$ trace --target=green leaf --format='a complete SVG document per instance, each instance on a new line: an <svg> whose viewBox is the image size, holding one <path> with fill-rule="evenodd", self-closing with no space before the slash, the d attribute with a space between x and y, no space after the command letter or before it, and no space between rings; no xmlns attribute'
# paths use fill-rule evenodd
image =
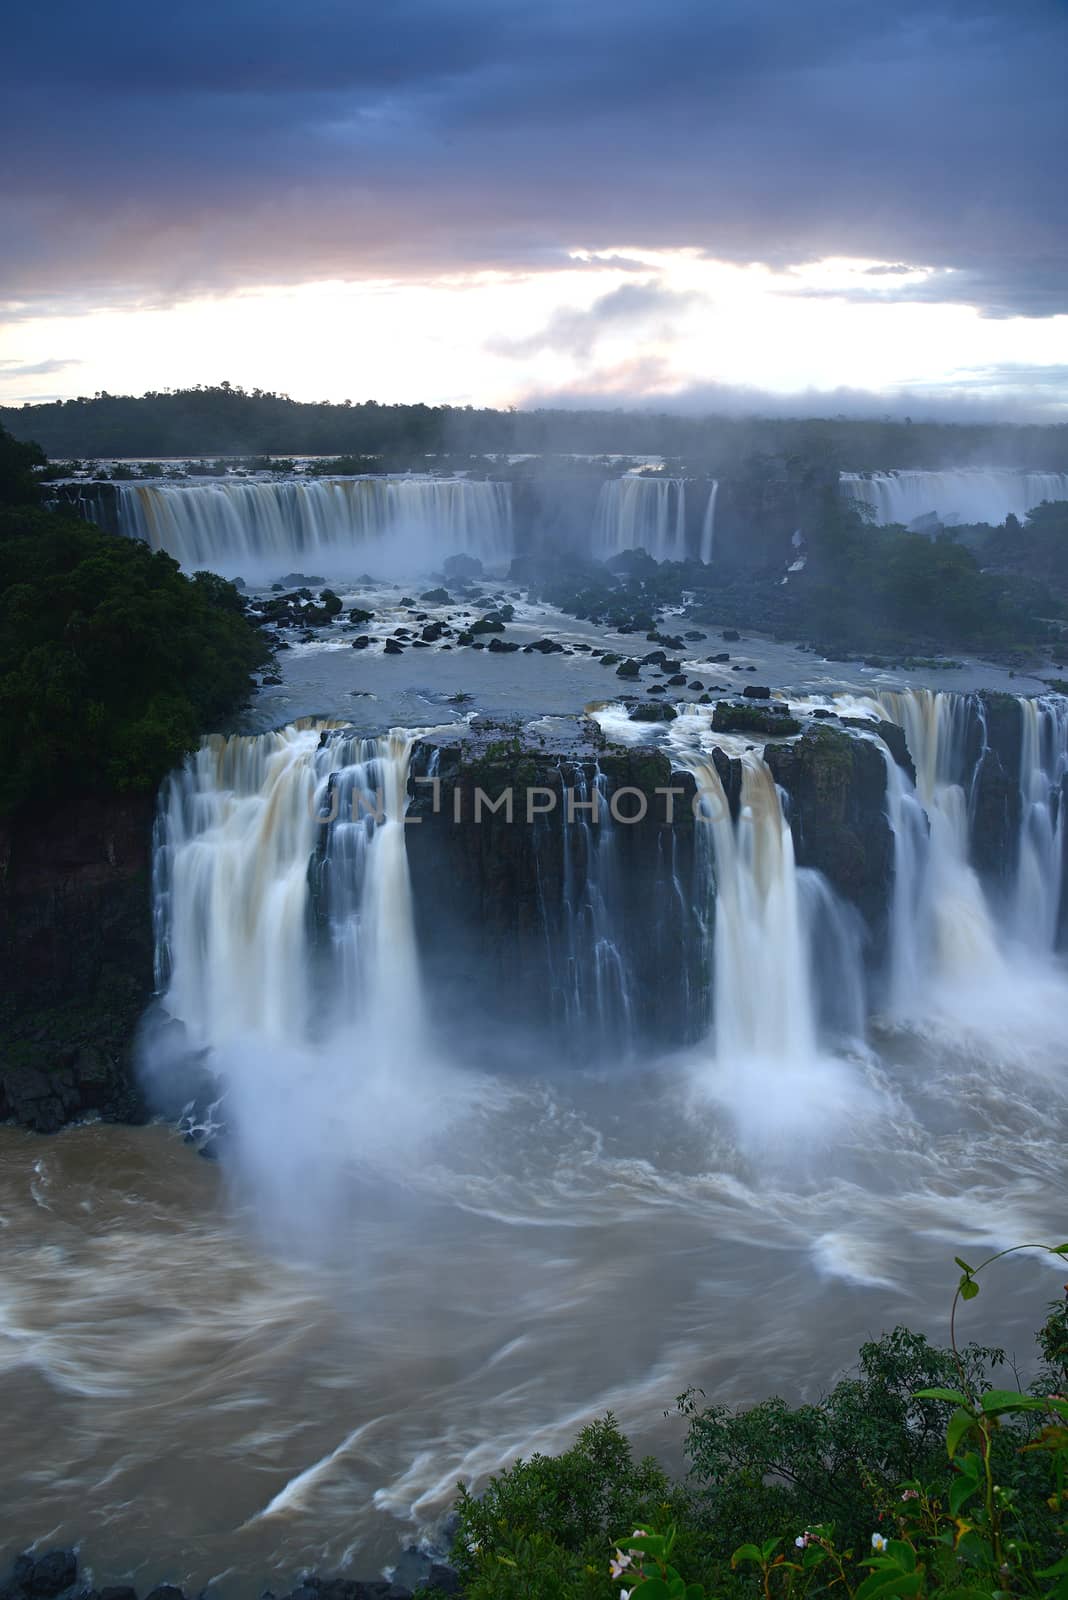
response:
<svg viewBox="0 0 1068 1600"><path fill-rule="evenodd" d="M968 1275L973 1275L976 1269L972 1267L958 1256L954 1258L955 1263Z"/></svg>
<svg viewBox="0 0 1068 1600"><path fill-rule="evenodd" d="M658 1576L654 1576L641 1580L631 1591L631 1595L640 1597L640 1600L671 1600L670 1590L664 1580Z"/></svg>
<svg viewBox="0 0 1068 1600"><path fill-rule="evenodd" d="M1053 1253L1062 1254L1068 1254L1068 1243L1063 1243L1053 1248Z"/></svg>
<svg viewBox="0 0 1068 1600"><path fill-rule="evenodd" d="M946 1442L948 1456L952 1460L961 1441L974 1424L975 1419L971 1412L962 1407L954 1412L947 1427Z"/></svg>
<svg viewBox="0 0 1068 1600"><path fill-rule="evenodd" d="M886 1600L892 1596L906 1596L918 1593L923 1583L923 1574L919 1572L902 1572L898 1570L873 1572L855 1591L854 1600Z"/></svg>
<svg viewBox="0 0 1068 1600"><path fill-rule="evenodd" d="M890 1539L887 1546L887 1554L902 1572L913 1572L916 1567L916 1557L914 1549L908 1542L897 1539Z"/></svg>
<svg viewBox="0 0 1068 1600"><path fill-rule="evenodd" d="M1039 1570L1036 1575L1040 1577L1049 1577L1058 1576L1068 1573L1068 1556L1064 1556L1053 1565L1046 1569Z"/></svg>
<svg viewBox="0 0 1068 1600"><path fill-rule="evenodd" d="M765 1542L762 1548L762 1556L765 1561L769 1560L775 1551L781 1540L777 1537Z"/></svg>
<svg viewBox="0 0 1068 1600"><path fill-rule="evenodd" d="M705 1590L703 1584L697 1583L693 1583L688 1585L685 1591L685 1600L705 1600Z"/></svg>
<svg viewBox="0 0 1068 1600"><path fill-rule="evenodd" d="M979 1293L979 1285L974 1279L967 1277L963 1277L959 1286L959 1292L962 1299L967 1300L974 1299Z"/></svg>
<svg viewBox="0 0 1068 1600"><path fill-rule="evenodd" d="M759 1565L763 1563L762 1551L754 1544L748 1543L740 1546L734 1551L731 1557L731 1568L735 1568L741 1561L752 1561Z"/></svg>
<svg viewBox="0 0 1068 1600"><path fill-rule="evenodd" d="M991 1414L1031 1402L1031 1397L1025 1395L1018 1391L1011 1391L992 1389L982 1396L981 1406L984 1413Z"/></svg>
<svg viewBox="0 0 1068 1600"><path fill-rule="evenodd" d="M949 1402L962 1407L967 1406L968 1402L966 1396L956 1390L940 1387L934 1387L914 1391L914 1398L934 1399Z"/></svg>
<svg viewBox="0 0 1068 1600"><path fill-rule="evenodd" d="M949 1499L951 1513L956 1516L969 1498L978 1491L978 1480L964 1476L956 1479L950 1488Z"/></svg>

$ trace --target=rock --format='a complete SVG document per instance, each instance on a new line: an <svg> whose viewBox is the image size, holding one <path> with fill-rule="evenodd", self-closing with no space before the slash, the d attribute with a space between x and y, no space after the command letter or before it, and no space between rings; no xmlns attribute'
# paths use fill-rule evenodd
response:
<svg viewBox="0 0 1068 1600"><path fill-rule="evenodd" d="M744 687L742 692L744 697L753 699L770 700L771 696L771 687L755 685L749 685Z"/></svg>
<svg viewBox="0 0 1068 1600"><path fill-rule="evenodd" d="M666 660L665 652L661 649L647 653L641 659L642 665L663 665Z"/></svg>
<svg viewBox="0 0 1068 1600"><path fill-rule="evenodd" d="M632 658L628 658L620 663L615 674L623 678L634 679L638 678L640 674L640 670L639 663Z"/></svg>
<svg viewBox="0 0 1068 1600"><path fill-rule="evenodd" d="M282 684L284 680L279 676L274 674L264 675L261 681L262 686L278 686Z"/></svg>
<svg viewBox="0 0 1068 1600"><path fill-rule="evenodd" d="M618 654L611 652L604 652L601 657L601 664L605 666L611 666L616 664L622 659Z"/></svg>
<svg viewBox="0 0 1068 1600"><path fill-rule="evenodd" d="M711 656L707 658L710 664L724 664L730 661L730 655L726 652L722 652Z"/></svg>
<svg viewBox="0 0 1068 1600"><path fill-rule="evenodd" d="M761 706L721 700L716 704L711 725L715 731L728 732L751 732L764 733L774 737L784 737L796 734L801 731L801 724L797 719L771 706Z"/></svg>
<svg viewBox="0 0 1068 1600"><path fill-rule="evenodd" d="M428 623L423 629L420 636L423 642L428 643L436 642L441 639L445 631L445 624L439 621Z"/></svg>
<svg viewBox="0 0 1068 1600"><path fill-rule="evenodd" d="M343 608L343 602L335 592L327 588L322 590L319 598L321 608L331 617L339 615Z"/></svg>
<svg viewBox="0 0 1068 1600"><path fill-rule="evenodd" d="M55 1549L35 1559L25 1587L30 1595L50 1600L72 1586L77 1576L77 1557L71 1549Z"/></svg>
<svg viewBox="0 0 1068 1600"><path fill-rule="evenodd" d="M409 596L405 596L400 599L399 604L404 607L414 608L416 604L415 598Z"/></svg>
<svg viewBox="0 0 1068 1600"><path fill-rule="evenodd" d="M168 1584L162 1584L151 1590L144 1600L186 1600L183 1590L176 1586Z"/></svg>
<svg viewBox="0 0 1068 1600"><path fill-rule="evenodd" d="M403 653L404 649L403 645L391 638L386 640L384 653L387 655L399 655Z"/></svg>
<svg viewBox="0 0 1068 1600"><path fill-rule="evenodd" d="M675 659L664 659L662 663L662 671L667 674L674 674L679 672L681 667L681 660Z"/></svg>
<svg viewBox="0 0 1068 1600"><path fill-rule="evenodd" d="M348 612L349 621L358 626L373 620L374 614L372 611L357 607L354 607Z"/></svg>
<svg viewBox="0 0 1068 1600"><path fill-rule="evenodd" d="M675 687L680 687L685 686L686 682L685 673L677 672L667 679L668 686Z"/></svg>
<svg viewBox="0 0 1068 1600"><path fill-rule="evenodd" d="M508 653L518 651L520 647L518 643L514 641L507 641L494 637L489 640L488 647L488 651L492 653Z"/></svg>
<svg viewBox="0 0 1068 1600"><path fill-rule="evenodd" d="M371 643L370 637L366 635L360 635L352 640L352 648L358 650L366 649Z"/></svg>
<svg viewBox="0 0 1068 1600"><path fill-rule="evenodd" d="M674 720L676 716L674 708L669 705L657 704L639 703L632 708L629 714L629 720L638 722L651 723Z"/></svg>
<svg viewBox="0 0 1068 1600"><path fill-rule="evenodd" d="M442 565L443 572L450 578L467 578L480 577L483 572L483 566L481 560L465 554L456 554L446 558Z"/></svg>
<svg viewBox="0 0 1068 1600"><path fill-rule="evenodd" d="M474 636L472 632L468 630L464 630L459 633L456 641L458 646L471 646L474 640Z"/></svg>
<svg viewBox="0 0 1068 1600"><path fill-rule="evenodd" d="M690 630L684 633L683 637L686 641L693 642L702 642L706 640L707 635L696 630Z"/></svg>
<svg viewBox="0 0 1068 1600"><path fill-rule="evenodd" d="M740 640L741 636L738 630L732 629L723 629L721 635L726 642L736 642Z"/></svg>
<svg viewBox="0 0 1068 1600"><path fill-rule="evenodd" d="M434 1562L431 1566L423 1587L428 1587L446 1595L459 1595L463 1592L459 1575L454 1568L444 1563Z"/></svg>
<svg viewBox="0 0 1068 1600"><path fill-rule="evenodd" d="M443 605L452 604L450 592L442 587L437 587L424 592L420 597L421 602L425 604Z"/></svg>
<svg viewBox="0 0 1068 1600"><path fill-rule="evenodd" d="M651 696L661 696L667 693L665 686L657 684L649 687L646 693Z"/></svg>
<svg viewBox="0 0 1068 1600"><path fill-rule="evenodd" d="M689 682L687 686L690 690L697 691L702 691L705 687L704 683L700 680L694 679Z"/></svg>
<svg viewBox="0 0 1068 1600"><path fill-rule="evenodd" d="M500 632L504 632L504 624L497 615L490 613L475 622L472 626L470 631L475 635Z"/></svg>
<svg viewBox="0 0 1068 1600"><path fill-rule="evenodd" d="M98 1600L137 1600L136 1590L132 1586L124 1585L116 1585L102 1588L98 1593Z"/></svg>

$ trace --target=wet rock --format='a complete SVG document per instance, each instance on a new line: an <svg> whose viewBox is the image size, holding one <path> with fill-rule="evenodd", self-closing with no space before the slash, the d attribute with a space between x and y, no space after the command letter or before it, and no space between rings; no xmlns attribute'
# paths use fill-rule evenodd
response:
<svg viewBox="0 0 1068 1600"><path fill-rule="evenodd" d="M348 616L351 623L358 626L373 620L374 612L359 607L355 607L349 610Z"/></svg>
<svg viewBox="0 0 1068 1600"><path fill-rule="evenodd" d="M668 686L675 687L683 687L686 683L685 673L677 672L667 679Z"/></svg>
<svg viewBox="0 0 1068 1600"><path fill-rule="evenodd" d="M504 632L504 624L500 617L490 613L475 622L470 630L473 635L481 635L491 633Z"/></svg>
<svg viewBox="0 0 1068 1600"><path fill-rule="evenodd" d="M261 681L262 686L279 686L284 682L280 675L270 674L264 676Z"/></svg>
<svg viewBox="0 0 1068 1600"><path fill-rule="evenodd" d="M462 1591L459 1574L449 1565L439 1562L433 1562L423 1586L436 1590L443 1595L460 1595Z"/></svg>
<svg viewBox="0 0 1068 1600"><path fill-rule="evenodd" d="M54 1549L33 1561L32 1569L23 1584L30 1596L50 1600L72 1586L77 1576L77 1559L75 1553L68 1549Z"/></svg>
<svg viewBox="0 0 1068 1600"><path fill-rule="evenodd" d="M424 592L420 597L421 602L425 604L444 605L452 603L450 593L444 587L437 587Z"/></svg>
<svg viewBox="0 0 1068 1600"><path fill-rule="evenodd" d="M136 1590L132 1586L124 1585L106 1586L98 1591L98 1600L137 1600Z"/></svg>
<svg viewBox="0 0 1068 1600"><path fill-rule="evenodd" d="M741 636L738 630L734 629L723 629L721 635L726 642L736 642L740 640Z"/></svg>
<svg viewBox="0 0 1068 1600"><path fill-rule="evenodd" d="M710 664L725 664L730 661L730 655L726 651L707 657Z"/></svg>
<svg viewBox="0 0 1068 1600"><path fill-rule="evenodd" d="M617 668L616 675L624 678L635 679L639 677L640 673L639 663L632 658L628 658L620 663Z"/></svg>
<svg viewBox="0 0 1068 1600"><path fill-rule="evenodd" d="M384 653L387 655L399 655L404 653L404 646L394 639L387 639Z"/></svg>
<svg viewBox="0 0 1068 1600"><path fill-rule="evenodd" d="M370 637L366 635L360 635L352 640L352 648L358 650L366 649L371 643Z"/></svg>
<svg viewBox="0 0 1068 1600"><path fill-rule="evenodd" d="M494 637L489 640L487 648L492 653L509 653L518 651L520 647L518 643L514 641L507 641Z"/></svg>
<svg viewBox="0 0 1068 1600"><path fill-rule="evenodd" d="M780 710L773 705L757 706L752 704L727 701L718 701L714 710L712 724L714 730L724 732L746 732L763 733L773 737L785 737L800 733L801 725L799 721L787 713L785 706Z"/></svg>
<svg viewBox="0 0 1068 1600"><path fill-rule="evenodd" d="M770 687L757 685L749 685L744 687L742 692L744 697L763 700L770 700L771 696L771 691Z"/></svg>
<svg viewBox="0 0 1068 1600"><path fill-rule="evenodd" d="M459 646L470 646L474 641L474 634L469 630L464 630L459 633L456 641Z"/></svg>
<svg viewBox="0 0 1068 1600"><path fill-rule="evenodd" d="M322 610L326 612L329 617L334 617L340 614L343 608L343 602L335 592L329 589L323 589L319 597Z"/></svg>
<svg viewBox="0 0 1068 1600"><path fill-rule="evenodd" d="M446 576L450 578L462 579L480 577L483 572L482 561L466 554L456 554L446 558L442 565L442 569Z"/></svg>
<svg viewBox="0 0 1068 1600"><path fill-rule="evenodd" d="M405 596L400 599L399 604L404 607L414 608L416 606L416 602L414 598L409 596Z"/></svg>
<svg viewBox="0 0 1068 1600"><path fill-rule="evenodd" d="M665 704L657 704L639 703L632 708L629 714L629 720L644 723L653 723L674 720L676 716L675 708Z"/></svg>
<svg viewBox="0 0 1068 1600"><path fill-rule="evenodd" d="M162 1584L151 1590L144 1600L185 1600L184 1590L176 1586L167 1584Z"/></svg>
<svg viewBox="0 0 1068 1600"><path fill-rule="evenodd" d="M706 640L707 635L696 630L690 630L684 633L683 637L686 641L693 642L702 642Z"/></svg>
<svg viewBox="0 0 1068 1600"><path fill-rule="evenodd" d="M441 639L446 630L446 625L440 621L428 623L423 629L420 636L423 642L428 643L436 642Z"/></svg>
<svg viewBox="0 0 1068 1600"><path fill-rule="evenodd" d="M690 690L697 691L702 691L705 686L702 681L695 679L689 682L687 686Z"/></svg>

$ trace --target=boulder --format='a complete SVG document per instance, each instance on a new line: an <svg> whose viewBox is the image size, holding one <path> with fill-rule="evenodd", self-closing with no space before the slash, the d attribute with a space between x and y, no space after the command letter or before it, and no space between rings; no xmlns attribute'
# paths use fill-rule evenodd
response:
<svg viewBox="0 0 1068 1600"><path fill-rule="evenodd" d="M632 658L628 658L620 663L616 671L616 675L623 678L634 679L638 678L640 674L640 670L639 663Z"/></svg>
<svg viewBox="0 0 1068 1600"><path fill-rule="evenodd" d="M742 692L744 697L753 699L770 700L771 696L771 691L770 687L755 685L747 685Z"/></svg>
<svg viewBox="0 0 1068 1600"><path fill-rule="evenodd" d="M420 597L421 602L425 604L444 605L451 604L451 595L444 587L437 587L424 592Z"/></svg>
<svg viewBox="0 0 1068 1600"><path fill-rule="evenodd" d="M399 655L403 653L404 649L403 645L396 640L391 638L386 640L384 653L387 655Z"/></svg>

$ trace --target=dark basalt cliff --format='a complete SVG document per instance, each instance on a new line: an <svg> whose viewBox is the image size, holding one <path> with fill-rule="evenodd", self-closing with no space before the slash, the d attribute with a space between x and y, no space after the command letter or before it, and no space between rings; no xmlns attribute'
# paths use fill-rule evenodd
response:
<svg viewBox="0 0 1068 1600"><path fill-rule="evenodd" d="M153 943L149 885L151 832L154 803L151 797L73 796L66 802L0 825L0 1117L46 1133L90 1112L119 1120L140 1120L145 1114L132 1069L131 1052L138 1021L152 991Z"/></svg>

